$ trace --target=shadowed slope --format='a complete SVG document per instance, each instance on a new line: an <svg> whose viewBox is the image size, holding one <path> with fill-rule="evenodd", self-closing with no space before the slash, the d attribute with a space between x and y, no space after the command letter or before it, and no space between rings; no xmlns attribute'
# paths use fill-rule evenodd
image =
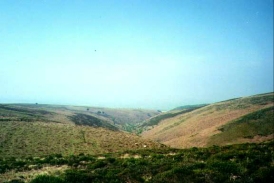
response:
<svg viewBox="0 0 274 183"><path fill-rule="evenodd" d="M96 127L102 127L110 130L117 131L118 129L118 128L112 125L105 121L99 119L93 116L88 115L84 114L77 113L76 115L70 116L70 118L76 125L80 125Z"/></svg>

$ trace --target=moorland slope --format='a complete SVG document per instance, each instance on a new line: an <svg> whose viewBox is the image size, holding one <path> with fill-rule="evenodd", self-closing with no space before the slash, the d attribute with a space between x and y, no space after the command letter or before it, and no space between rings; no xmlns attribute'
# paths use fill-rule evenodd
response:
<svg viewBox="0 0 274 183"><path fill-rule="evenodd" d="M177 148L200 147L204 147L214 145L225 145L250 142L261 142L273 139L274 130L273 119L274 119L273 112L274 111L273 104L274 100L273 97L273 93L268 93L252 96L233 99L212 104L200 108L192 109L184 109L178 112L171 111L166 113L161 114L149 120L143 124L145 130L142 134L143 137ZM155 123L157 117L161 119Z"/></svg>
<svg viewBox="0 0 274 183"><path fill-rule="evenodd" d="M89 108L83 107L65 106L43 105L38 104L34 105L12 104L0 104L0 157L16 157L39 156L58 153L59 154L67 155L84 153L91 154L114 152L130 149L155 148L162 146L159 144L142 138L138 136L121 130L121 125L114 123L111 119L113 116L103 111L111 111L111 109L101 110L99 116ZM159 112L142 110L137 111L128 109L128 117L124 111L126 110L121 110L121 115L120 119L125 118L133 118L137 113L142 115L137 116L142 119L146 116ZM116 114L117 116L119 111L117 108Z"/></svg>

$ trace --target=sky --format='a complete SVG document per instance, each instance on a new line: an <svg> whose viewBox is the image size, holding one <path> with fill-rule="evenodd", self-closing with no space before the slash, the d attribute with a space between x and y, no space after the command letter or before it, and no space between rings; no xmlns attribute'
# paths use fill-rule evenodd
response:
<svg viewBox="0 0 274 183"><path fill-rule="evenodd" d="M142 108L167 110L183 105L209 103L217 102L223 100L273 91L273 0L98 0L23 0L0 0L0 103L33 103L75 105L121 108Z"/></svg>

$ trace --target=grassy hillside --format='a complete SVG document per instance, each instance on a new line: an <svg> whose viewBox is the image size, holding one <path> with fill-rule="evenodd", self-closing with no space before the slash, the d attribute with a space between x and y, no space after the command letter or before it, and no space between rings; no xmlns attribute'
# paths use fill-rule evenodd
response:
<svg viewBox="0 0 274 183"><path fill-rule="evenodd" d="M0 104L0 121L25 121L29 122L34 121L48 121L48 117L53 115L56 113L47 110L37 109L32 109L25 107L18 106L12 105L6 105Z"/></svg>
<svg viewBox="0 0 274 183"><path fill-rule="evenodd" d="M247 142L259 142L271 139L273 138L273 131L270 127L273 122L273 107L274 103L273 93L268 93L248 97L244 97L220 102L213 104L185 113L182 110L182 114L172 116L173 112L168 113L171 117L163 119L156 126L143 132L141 136L163 143L172 147L176 147L183 148L196 146L199 147L203 147L214 144L219 145ZM253 118L258 115L262 118L254 120ZM247 122L238 122L244 119ZM229 126L224 126L230 123L234 123ZM251 116L244 117L244 116L250 114ZM230 135L234 133L234 137Z"/></svg>
<svg viewBox="0 0 274 183"><path fill-rule="evenodd" d="M186 105L177 107L171 110L174 111L175 111L187 109L195 109L203 107L209 104L198 104L196 105Z"/></svg>
<svg viewBox="0 0 274 183"><path fill-rule="evenodd" d="M109 123L99 119L93 116L88 115L79 113L74 114L76 115L70 116L70 119L77 125L83 125L95 127L100 127L115 131L119 130L118 129L118 128L110 124Z"/></svg>
<svg viewBox="0 0 274 183"><path fill-rule="evenodd" d="M16 104L10 105L0 105L0 157L9 157L14 156L18 157L39 156L55 153L59 153L65 155L84 153L93 154L122 151L129 149L156 148L161 147L160 144L147 140L135 135L121 131L118 127L113 124L108 118L104 118L97 115L93 115L88 111L84 111L73 109L74 107L43 105L22 105Z"/></svg>
<svg viewBox="0 0 274 183"><path fill-rule="evenodd" d="M0 158L0 182L17 182L21 183L25 182L38 183L52 182L57 183L104 182L110 183L113 182L147 182L151 183L162 182L194 182L192 183L209 182L215 183L224 182L247 182L251 183L260 182L273 182L274 161L274 146L273 141L269 143L251 144L245 144L221 147L217 146L206 148L174 149L169 148L161 149L146 149L107 154L96 155L96 156L82 154L78 155L63 156L59 154L54 154L44 157L12 158Z"/></svg>
<svg viewBox="0 0 274 183"><path fill-rule="evenodd" d="M49 154L58 153L65 155L84 153L94 154L112 152L121 151L129 149L137 149L144 148L144 144L148 148L157 148L159 145L150 141L145 140L137 136L127 133L118 131L114 131L102 128L97 128L86 126L76 126L57 123L31 122L0 122L0 132L1 136L0 141L0 157L10 157L14 156L18 157L25 156L23 157L32 156L40 156Z"/></svg>
<svg viewBox="0 0 274 183"><path fill-rule="evenodd" d="M201 105L191 105L179 107L167 112L162 113L156 116L152 117L147 120L146 120L138 127L136 128L140 131L138 132L142 132L144 130L150 129L152 127L159 124L162 121L166 119L172 118L179 115L188 113L195 110L205 106L207 106L203 104Z"/></svg>
<svg viewBox="0 0 274 183"><path fill-rule="evenodd" d="M216 144L221 145L238 142L239 143L243 142L247 142L255 138L261 138L271 136L274 140L274 106L271 106L271 107L259 110L246 115L235 120L220 127L219 129L221 132L211 137L208 143L209 145L213 145Z"/></svg>

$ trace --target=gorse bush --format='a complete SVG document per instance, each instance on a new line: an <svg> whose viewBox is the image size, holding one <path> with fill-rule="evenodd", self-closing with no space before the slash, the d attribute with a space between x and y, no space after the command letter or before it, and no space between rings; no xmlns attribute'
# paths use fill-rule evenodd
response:
<svg viewBox="0 0 274 183"><path fill-rule="evenodd" d="M29 183L65 183L62 179L54 176L46 175L39 175Z"/></svg>

